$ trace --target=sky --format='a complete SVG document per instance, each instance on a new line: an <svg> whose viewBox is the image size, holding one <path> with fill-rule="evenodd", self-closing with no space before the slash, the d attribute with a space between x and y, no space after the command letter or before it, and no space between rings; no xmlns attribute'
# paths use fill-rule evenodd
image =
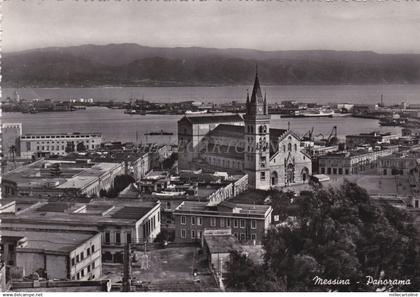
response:
<svg viewBox="0 0 420 297"><path fill-rule="evenodd" d="M420 1L390 0L357 0L281 1L244 1L236 0L180 1L90 0L5 0L2 4L2 50L6 52L53 46L66 46L88 44L133 43L150 46L169 47L184 47L195 46L219 48L245 48L265 50L302 50L319 49L342 50L367 50L382 53L420 53Z"/></svg>

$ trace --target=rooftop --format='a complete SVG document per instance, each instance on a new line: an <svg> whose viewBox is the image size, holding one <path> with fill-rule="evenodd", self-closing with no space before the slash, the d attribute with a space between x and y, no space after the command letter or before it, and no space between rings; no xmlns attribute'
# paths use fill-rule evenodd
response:
<svg viewBox="0 0 420 297"><path fill-rule="evenodd" d="M234 236L230 235L204 235L204 239L206 243L210 253L229 253L236 250L237 251L241 251L241 246L239 242Z"/></svg>
<svg viewBox="0 0 420 297"><path fill-rule="evenodd" d="M265 216L267 212L271 209L271 206L265 205L241 204L224 201L216 206L208 207L208 202L192 201L185 201L176 208L176 211L185 212L196 212L217 213L250 215Z"/></svg>
<svg viewBox="0 0 420 297"><path fill-rule="evenodd" d="M47 231L49 232L44 232L32 230L21 230L17 231L13 230L7 230L2 228L0 231L1 236L8 237L6 236L15 237L20 237L26 239L26 245L22 248L29 249L37 249L44 250L52 252L63 252L67 253L73 250L83 243L92 238L94 235L93 233L81 232L67 232L63 231L57 232Z"/></svg>
<svg viewBox="0 0 420 297"><path fill-rule="evenodd" d="M16 183L18 187L27 188L44 188L48 189L57 188L82 188L86 186L103 174L115 167L119 166L119 163L94 163L73 161L53 160L46 160L42 159L35 162L17 168L4 175L4 179L11 181ZM54 175L55 171L52 169L59 164L59 176Z"/></svg>
<svg viewBox="0 0 420 297"><path fill-rule="evenodd" d="M220 137L220 136L224 137L237 138L244 139L244 126L232 125L225 124L221 124L216 127L216 128L211 131L210 131L209 135L212 137Z"/></svg>
<svg viewBox="0 0 420 297"><path fill-rule="evenodd" d="M139 220L148 213L151 209L150 207L135 207L129 206L131 207L123 207L118 210L111 215L112 218L123 219L132 219Z"/></svg>
<svg viewBox="0 0 420 297"><path fill-rule="evenodd" d="M57 204L49 202L42 202L37 206L22 213L16 215L8 214L0 214L1 221L5 223L30 223L34 224L39 223L61 224L66 224L78 226L93 226L97 227L103 225L131 225L135 223L150 211L155 208L159 207L161 203L155 202L141 201L134 199L126 200L122 201L118 199L110 199L108 200L98 200L87 203L73 203L72 208L65 209L65 206L57 206Z"/></svg>
<svg viewBox="0 0 420 297"><path fill-rule="evenodd" d="M219 115L207 116L209 115L203 116L185 116L179 121L186 121L192 124L201 124L220 123L235 122L239 122L243 123L243 118L238 114L231 114L226 115Z"/></svg>
<svg viewBox="0 0 420 297"><path fill-rule="evenodd" d="M84 136L82 137L90 136L101 137L102 135L101 133L97 132L90 132L82 133L78 132L68 133L62 132L64 133L24 133L26 134L22 135L22 138L30 138L39 136L44 136L45 138L68 137L68 136L79 137ZM53 136L55 137L50 137Z"/></svg>

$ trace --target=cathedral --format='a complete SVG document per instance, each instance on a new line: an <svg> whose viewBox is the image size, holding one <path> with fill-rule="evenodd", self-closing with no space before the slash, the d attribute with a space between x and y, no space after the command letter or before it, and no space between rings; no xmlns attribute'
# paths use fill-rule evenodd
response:
<svg viewBox="0 0 420 297"><path fill-rule="evenodd" d="M280 129L270 128L270 117L266 95L262 94L257 71L251 95L247 94L246 105L246 112L244 116L237 114L205 116L185 116L178 121L178 144L179 170L198 168L236 172L243 172L248 174L248 182L249 188L267 190L271 188L307 183L312 172L312 164L310 156L305 152L303 144L299 136L289 129Z"/></svg>

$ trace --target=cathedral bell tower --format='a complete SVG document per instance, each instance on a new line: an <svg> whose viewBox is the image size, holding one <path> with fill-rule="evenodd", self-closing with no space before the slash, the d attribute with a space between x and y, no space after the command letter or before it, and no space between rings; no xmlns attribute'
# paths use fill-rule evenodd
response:
<svg viewBox="0 0 420 297"><path fill-rule="evenodd" d="M263 97L262 94L258 76L258 70L256 73L251 99L247 93L246 110L246 115L244 116L245 128L245 139L244 170L248 175L248 180L249 188L267 190L270 188L270 181L269 156L270 147L269 134L270 116L268 112L268 106L266 96Z"/></svg>

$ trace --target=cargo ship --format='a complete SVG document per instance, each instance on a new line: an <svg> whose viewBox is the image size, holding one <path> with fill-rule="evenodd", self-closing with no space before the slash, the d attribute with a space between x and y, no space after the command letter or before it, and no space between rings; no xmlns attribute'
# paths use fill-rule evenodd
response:
<svg viewBox="0 0 420 297"><path fill-rule="evenodd" d="M152 136L161 135L172 135L175 133L171 132L167 132L162 130L158 132L153 132L145 133L144 135Z"/></svg>
<svg viewBox="0 0 420 297"><path fill-rule="evenodd" d="M308 109L300 111L295 111L294 117L333 117L334 113L335 112L331 109L323 108L315 108L311 109Z"/></svg>

